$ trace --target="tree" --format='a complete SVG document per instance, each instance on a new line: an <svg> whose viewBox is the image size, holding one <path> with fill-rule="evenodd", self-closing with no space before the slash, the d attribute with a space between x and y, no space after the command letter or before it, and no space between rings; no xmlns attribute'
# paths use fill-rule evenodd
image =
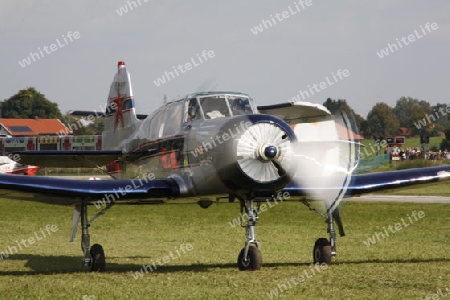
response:
<svg viewBox="0 0 450 300"><path fill-rule="evenodd" d="M346 99L341 99L335 100L330 98L326 98L328 99L322 104L334 115L338 112L344 112L350 117L354 117L356 125L358 129L358 131L361 131L365 121L363 117L358 114L350 107L346 101Z"/></svg>
<svg viewBox="0 0 450 300"><path fill-rule="evenodd" d="M447 104L437 103L436 105L431 107L431 112L430 112L436 119L436 120L433 124L433 134L437 134L439 132L444 132L446 128L447 129L450 128L450 113L447 112L447 108L448 106Z"/></svg>
<svg viewBox="0 0 450 300"><path fill-rule="evenodd" d="M400 126L400 124L392 108L385 103L379 101L372 109L368 114L367 121L367 134L371 135L375 138L380 137L394 136L398 134Z"/></svg>
<svg viewBox="0 0 450 300"><path fill-rule="evenodd" d="M34 87L30 87L20 91L1 103L1 110L3 118L55 118L62 119L62 115L58 107L57 103L52 102L45 98L45 94L38 92Z"/></svg>
<svg viewBox="0 0 450 300"><path fill-rule="evenodd" d="M427 124L424 126L417 127L416 123L417 124L419 124L419 120L423 120L428 114L427 110L422 106L418 105L417 105L412 108L410 112L410 116L407 121L406 121L402 127L406 127L410 130L410 134L411 136L418 135L423 135L430 136L433 130L433 124Z"/></svg>
<svg viewBox="0 0 450 300"><path fill-rule="evenodd" d="M400 127L405 127L409 129L411 135L422 134L425 129L419 130L414 124L425 117L431 112L431 108L430 103L424 100L420 100L410 97L402 97L398 99L394 108L393 111L397 118L400 124Z"/></svg>
<svg viewBox="0 0 450 300"><path fill-rule="evenodd" d="M450 128L448 128L444 131L445 133L445 139L443 139L440 145L440 149L443 150L450 150Z"/></svg>

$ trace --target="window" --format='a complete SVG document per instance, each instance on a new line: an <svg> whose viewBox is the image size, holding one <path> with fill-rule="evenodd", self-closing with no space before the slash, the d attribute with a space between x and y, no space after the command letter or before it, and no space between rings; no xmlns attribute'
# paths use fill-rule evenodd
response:
<svg viewBox="0 0 450 300"><path fill-rule="evenodd" d="M187 101L186 102L184 114L185 118L184 119L185 122L193 121L201 118L202 117L200 107L196 98L192 98Z"/></svg>
<svg viewBox="0 0 450 300"><path fill-rule="evenodd" d="M176 102L178 103L171 104L165 108L163 121L166 123L164 128L163 131L163 136L167 136L174 135L180 131L183 113L183 102Z"/></svg>
<svg viewBox="0 0 450 300"><path fill-rule="evenodd" d="M249 100L247 97L239 96L229 96L228 99L232 112L234 116L239 115L250 114L254 113L249 102Z"/></svg>
<svg viewBox="0 0 450 300"><path fill-rule="evenodd" d="M152 140L157 139L160 137L159 133L161 125L162 121L163 123L163 117L162 119L163 113L163 111L160 111L156 113L156 115L151 119L150 128L150 139Z"/></svg>
<svg viewBox="0 0 450 300"><path fill-rule="evenodd" d="M209 96L200 98L200 103L204 113L205 117L205 119L213 119L223 117L229 117L230 115L230 111L226 101L224 95L219 95L221 96Z"/></svg>

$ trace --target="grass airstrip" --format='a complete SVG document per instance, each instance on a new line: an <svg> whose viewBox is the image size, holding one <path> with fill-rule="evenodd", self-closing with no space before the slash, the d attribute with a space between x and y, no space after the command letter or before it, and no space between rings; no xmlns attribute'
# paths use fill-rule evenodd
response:
<svg viewBox="0 0 450 300"><path fill-rule="evenodd" d="M0 260L0 299L277 299L423 299L441 293L447 297L446 288L450 289L450 206L445 204L373 203L351 201L344 203L342 214L347 236L338 239L338 255L331 266L319 269L312 265L312 246L318 237L327 237L325 221L299 203L280 203L261 214L256 230L258 239L262 242L263 268L256 272L239 272L236 266L237 256L244 243L244 229L230 226L230 222L237 217L239 208L237 204L222 204L203 209L195 205L115 206L105 215L94 221L90 229L92 243L100 243L106 249L107 273L85 273L81 271L81 255L79 231L75 243L69 243L73 208L9 200L4 196L0 201L0 253L17 246L17 252ZM419 188L403 189L402 193L450 195L450 181L437 184L424 185ZM157 266L156 270L138 273L144 266L153 264ZM422 218L414 218L413 214L422 211ZM92 206L90 210L91 215L97 210ZM22 239L28 242L19 246Z"/></svg>

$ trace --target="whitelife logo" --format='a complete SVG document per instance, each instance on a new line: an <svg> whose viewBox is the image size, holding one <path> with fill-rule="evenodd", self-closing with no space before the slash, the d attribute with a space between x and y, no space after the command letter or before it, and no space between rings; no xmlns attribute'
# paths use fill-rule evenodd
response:
<svg viewBox="0 0 450 300"><path fill-rule="evenodd" d="M431 30L436 30L439 28L437 23L435 22L431 23L427 22L424 27L426 28L424 28L420 24L421 31L423 35L422 35L416 30L414 30L414 34L409 34L407 38L403 36L400 39L396 38L397 43L388 43L386 48L382 49L378 52L376 52L379 58L383 58L388 55L397 51L402 48L419 39L420 39L425 36L429 33L431 33Z"/></svg>
<svg viewBox="0 0 450 300"><path fill-rule="evenodd" d="M188 243L184 244L182 244L178 247L175 247L175 251L177 255L175 257L172 251L169 251L168 255L165 255L164 257L156 259L156 262L152 258L152 263L149 265L142 265L142 268L138 271L131 273L132 277L136 280L143 277L144 275L144 270L147 274L156 270L157 270L157 266L156 263L161 266L168 264L171 260L175 260L179 258L184 254L188 252L193 250L193 248L192 244Z"/></svg>
<svg viewBox="0 0 450 300"><path fill-rule="evenodd" d="M62 38L63 42L57 37L56 42L49 45L51 46L44 45L42 48L38 47L38 52L30 52L30 55L18 62L21 67L24 68L34 62L58 50L59 49L64 47L75 40L79 39L81 36L78 31L69 31L66 36L63 33Z"/></svg>
<svg viewBox="0 0 450 300"><path fill-rule="evenodd" d="M125 14L143 5L143 3L146 3L150 1L148 0L137 0L135 1L127 1L127 4L123 6L118 9L116 9L116 11L119 16L123 16Z"/></svg>
<svg viewBox="0 0 450 300"><path fill-rule="evenodd" d="M197 52L197 61L193 58L191 58L192 65L189 61L183 65L179 64L177 67L173 66L173 72L171 71L167 72L167 71L160 77L153 81L156 86L159 87L163 84L165 84L167 78L167 82L177 77L179 77L181 72L183 74L192 69L192 67L196 67L199 66L210 59L214 58L215 54L213 50L204 50L200 56Z"/></svg>
<svg viewBox="0 0 450 300"><path fill-rule="evenodd" d="M236 134L233 134L233 132L231 128L228 129L229 134L225 132L220 136L218 135L213 138L213 137L209 138L211 139L211 143L209 142L202 142L202 145L200 145L194 149L190 151L194 157L196 157L203 154L216 147L217 147L216 140L219 145L222 144L227 141L238 136L253 124L249 121L243 122L245 121L241 121L239 126L238 128L236 123L234 126L235 126Z"/></svg>
<svg viewBox="0 0 450 300"><path fill-rule="evenodd" d="M280 22L304 10L308 7L312 5L312 0L299 0L298 2L294 2L294 4L295 8L293 9L289 4L288 9L289 10L284 11L281 13L276 13L275 16L271 15L269 20L261 20L261 23L253 28L249 30L255 35L261 33L265 30L277 24L277 19L279 23Z"/></svg>
<svg viewBox="0 0 450 300"><path fill-rule="evenodd" d="M409 223L405 222L404 218L401 218L401 222L402 223L398 222L393 225L389 225L388 228L384 227L383 228L384 232L377 232L367 239L367 241L363 241L364 244L368 247L375 244L383 239L385 239L390 236L389 235L389 230L391 234L393 234L402 230L402 229L407 227L414 223L414 222L410 215L408 213L407 215L409 222ZM413 211L411 214L414 219L416 222L425 217L425 212L423 211Z"/></svg>
<svg viewBox="0 0 450 300"><path fill-rule="evenodd" d="M426 114L424 119L418 120L417 124L415 121L414 124L418 130L422 128L422 127L426 127L427 125L437 121L442 116L447 116L448 113L450 113L450 106L446 106L446 108L441 107L440 106L439 111L434 111L434 115L432 114ZM439 113L440 111L441 115Z"/></svg>
<svg viewBox="0 0 450 300"><path fill-rule="evenodd" d="M308 85L308 90L304 91L299 89L299 93L295 96L291 98L290 102L295 102L304 100L314 95L314 94L326 89L327 88L350 76L350 73L348 69L338 69L335 75L333 71L332 74L332 81L327 75L325 78L326 81L323 81L318 84L315 83L311 85Z"/></svg>
<svg viewBox="0 0 450 300"><path fill-rule="evenodd" d="M131 180L131 184L130 184L124 187L126 188L119 187L117 191L115 187L114 190L114 194L112 193L108 194L104 194L104 197L94 203L95 207L98 209L105 207L119 199L120 199L121 196L126 196L127 192L131 192L133 189L137 189L143 186L149 182L151 180L155 179L156 177L154 173L144 173L143 175Z"/></svg>
<svg viewBox="0 0 450 300"><path fill-rule="evenodd" d="M43 228L40 228L40 233L38 232L34 232L34 236L32 236L25 240L26 239L21 239L20 242L16 240L17 247L15 246L8 246L8 247L4 252L0 252L0 260L3 260L4 258L8 258L10 255L17 254L19 250L23 250L23 248L26 248L35 243L45 238L53 233L54 233L59 230L58 229L57 225L51 225L47 224L45 227L45 232Z"/></svg>
<svg viewBox="0 0 450 300"><path fill-rule="evenodd" d="M320 274L329 267L324 263L320 264L310 265L310 274L308 270L304 270L304 275L300 275L297 277L292 277L289 279L284 279L283 283L279 283L275 288L270 290L270 292L266 292L269 299L273 299L274 297L278 297L284 292L289 290L311 278L316 275Z"/></svg>

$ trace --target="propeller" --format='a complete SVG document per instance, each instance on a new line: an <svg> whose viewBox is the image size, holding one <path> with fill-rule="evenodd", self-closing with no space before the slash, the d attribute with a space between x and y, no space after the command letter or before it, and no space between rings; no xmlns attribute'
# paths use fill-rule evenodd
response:
<svg viewBox="0 0 450 300"><path fill-rule="evenodd" d="M276 182L286 173L297 185L302 187L310 199L323 202L327 213L335 211L341 202L350 183L352 174L358 164L359 144L353 132L358 132L354 118L341 112L332 119L314 123L300 123L293 126L294 132L297 139L290 137L285 130L273 122L263 122L254 124L246 129L241 135L237 142L236 155L239 168L249 177L260 184Z"/></svg>
<svg viewBox="0 0 450 300"><path fill-rule="evenodd" d="M277 126L271 123L257 123L246 130L241 136L237 144L237 161L242 171L254 180L263 183L274 181L284 174L289 167L293 154L291 144L284 130Z"/></svg>
<svg viewBox="0 0 450 300"><path fill-rule="evenodd" d="M354 132L358 132L356 124L353 117L343 113L335 114L335 120L331 120L318 123L307 123L297 124L294 129L298 140L293 146L294 155L292 164L296 164L296 170L292 180L305 189L305 191L312 200L323 201L327 213L335 211L341 202L351 181L351 177L358 164L359 156L359 142L356 138Z"/></svg>

